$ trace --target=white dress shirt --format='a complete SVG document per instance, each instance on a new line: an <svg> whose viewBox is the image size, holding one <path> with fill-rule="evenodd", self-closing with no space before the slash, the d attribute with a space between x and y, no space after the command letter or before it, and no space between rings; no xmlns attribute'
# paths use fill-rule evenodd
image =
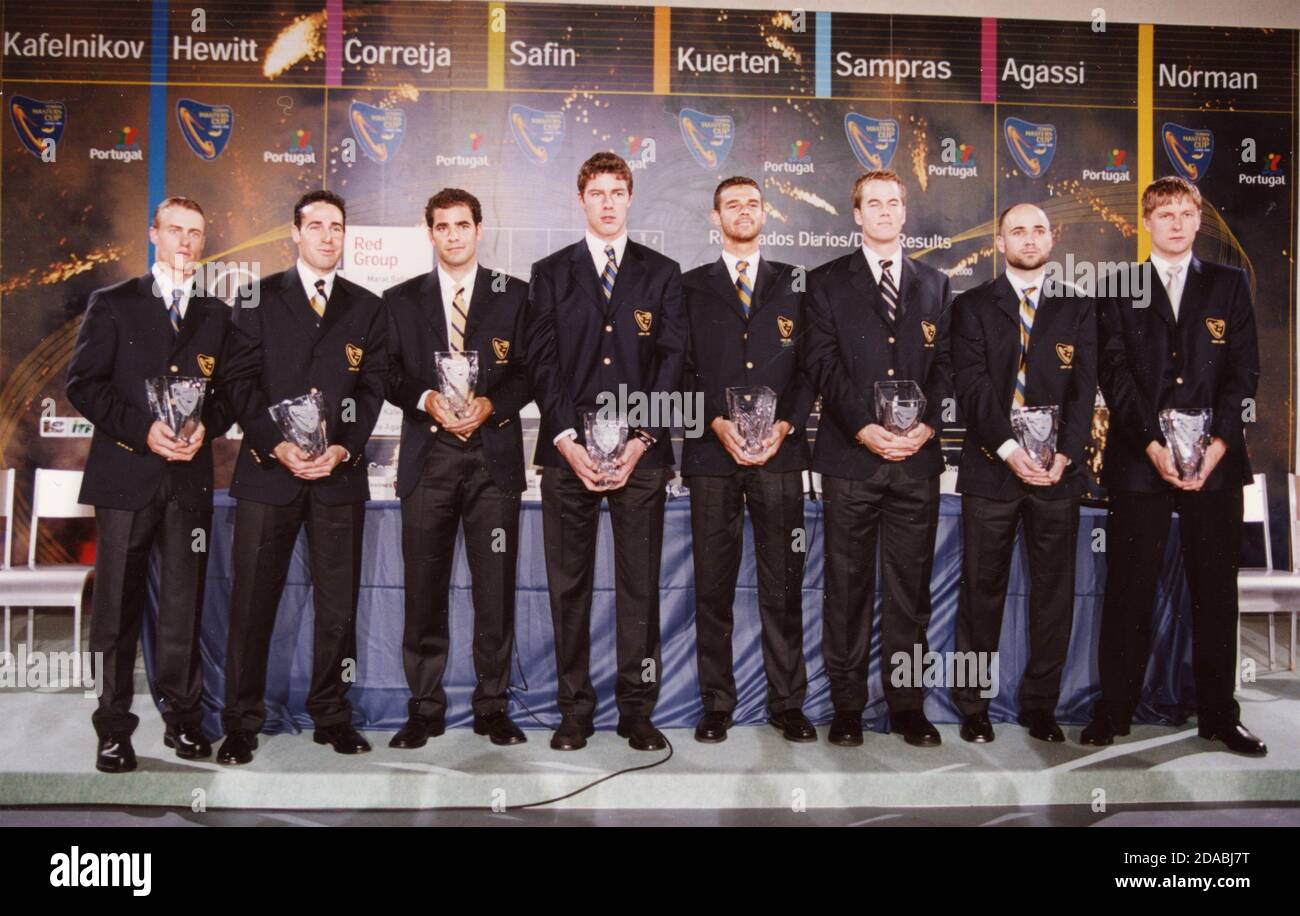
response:
<svg viewBox="0 0 1300 916"><path fill-rule="evenodd" d="M475 262L464 277L458 281L445 271L435 268L435 272L440 288L446 328L446 336L449 346L452 339L452 326L453 304L457 289L463 289L467 306L472 307L472 297L479 265ZM426 408L426 399L434 392L430 389L423 392L416 407L423 412Z"/></svg>
<svg viewBox="0 0 1300 916"><path fill-rule="evenodd" d="M1166 288L1175 320L1178 321L1182 292L1186 284L1192 253L1189 249L1179 261L1169 261L1153 253L1149 256L1154 266L1160 281ZM1169 269L1176 266L1180 268L1176 285L1171 289L1168 280Z"/></svg>
<svg viewBox="0 0 1300 916"><path fill-rule="evenodd" d="M299 257L296 264L300 279L309 301L316 296L317 290L315 285L318 279L325 281L324 293L327 303L331 296L334 280L337 273L337 268L324 275L318 274Z"/></svg>
<svg viewBox="0 0 1300 916"><path fill-rule="evenodd" d="M173 291L176 287L171 274L160 262L155 262L151 268L151 272L156 281L155 286L159 291L166 309L170 309ZM188 302L194 291L194 278L191 276L186 280L182 288L182 295L178 305L180 316L183 321L187 311Z"/></svg>
<svg viewBox="0 0 1300 916"><path fill-rule="evenodd" d="M733 288L736 284L739 273L737 265L740 260L745 260L747 264L746 277L751 290L753 290L758 266L760 259L760 253L756 250L752 255L742 258L724 250L722 254L722 258L728 270Z"/></svg>
<svg viewBox="0 0 1300 916"><path fill-rule="evenodd" d="M882 257L864 243L862 248L876 283L879 287L881 282L882 270L881 264L883 260L891 261L889 272L895 291L901 291L901 265L903 254L901 246L891 255Z"/></svg>

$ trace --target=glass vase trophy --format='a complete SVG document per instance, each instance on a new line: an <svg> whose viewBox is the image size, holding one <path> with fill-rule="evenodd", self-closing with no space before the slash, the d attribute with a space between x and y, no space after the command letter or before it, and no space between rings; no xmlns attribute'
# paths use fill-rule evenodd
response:
<svg viewBox="0 0 1300 916"><path fill-rule="evenodd" d="M208 384L206 379L195 377L163 376L146 379L146 391L153 418L164 423L180 441L188 444L201 422L201 414Z"/></svg>
<svg viewBox="0 0 1300 916"><path fill-rule="evenodd" d="M1160 429L1168 444L1181 480L1193 480L1201 473L1207 447L1211 438L1210 432L1213 416L1212 408L1184 408L1180 409L1164 409L1159 412Z"/></svg>
<svg viewBox="0 0 1300 916"><path fill-rule="evenodd" d="M268 410L287 441L295 445L312 459L320 457L328 446L324 395L314 388L310 393L282 401L270 406Z"/></svg>
<svg viewBox="0 0 1300 916"><path fill-rule="evenodd" d="M622 455L628 439L629 431L625 418L621 416L608 416L597 410L583 410L582 415L585 445L589 456L603 478L607 479L617 475L617 461Z"/></svg>
<svg viewBox="0 0 1300 916"><path fill-rule="evenodd" d="M439 393L457 419L463 419L469 412L471 402L474 400L479 368L477 351L438 351L434 355L438 375Z"/></svg>
<svg viewBox="0 0 1300 916"><path fill-rule="evenodd" d="M875 382L874 389L878 421L889 433L896 435L905 435L915 427L924 413L927 402L918 384L911 380Z"/></svg>
<svg viewBox="0 0 1300 916"><path fill-rule="evenodd" d="M777 394L768 386L752 386L748 387L730 387L726 389L726 400L731 421L735 424L744 444L744 453L752 459L762 454L764 441L771 433L775 417Z"/></svg>
<svg viewBox="0 0 1300 916"><path fill-rule="evenodd" d="M1046 471L1050 469L1055 458L1059 421L1059 408L1056 404L1046 406L1018 407L1012 410L1010 420L1017 443L1024 449L1039 468Z"/></svg>

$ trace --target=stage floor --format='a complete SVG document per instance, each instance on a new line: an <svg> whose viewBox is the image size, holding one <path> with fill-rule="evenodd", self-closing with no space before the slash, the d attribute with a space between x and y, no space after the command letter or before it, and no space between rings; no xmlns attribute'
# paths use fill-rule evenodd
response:
<svg viewBox="0 0 1300 916"><path fill-rule="evenodd" d="M1300 822L1300 711L1300 675L1283 669L1269 674L1261 668L1259 680L1239 694L1244 722L1270 745L1264 759L1241 758L1197 737L1194 722L1177 729L1143 725L1109 749L1084 748L1076 743L1079 727L1068 728L1066 745L1037 743L1018 725L998 725L996 742L981 747L960 741L956 726L941 724L942 747L914 748L895 735L869 733L860 749L827 745L823 725L816 744L790 745L771 727L736 727L723 745L699 745L688 730L671 730L672 758L660 766L645 768L669 755L634 751L611 731L598 732L583 752L551 752L548 731L529 727L527 745L499 749L467 729L454 729L417 751L396 751L386 746L392 732L370 732L373 753L348 758L313 743L310 734L263 736L253 764L229 769L208 761L181 761L162 745L163 723L149 703L142 670L138 670L136 709L142 720L134 741L141 768L129 775L106 776L93 769L94 739L89 720L95 702L74 691L0 690L0 807L41 806L181 809L186 820L202 822L203 811L232 813L247 809L320 812L324 822L350 819L349 811L428 812L441 808L452 821L470 813L515 815L510 809L564 796L620 770L638 766L545 808L596 812L639 812L656 823L673 811L692 810L709 822L708 809L733 811L739 823L761 821L764 813L837 812L836 824L889 820L932 822L929 816L907 817L908 809L983 809L974 821L1062 819L1061 811L1078 808L1066 821L1094 823L1115 818L1137 806L1174 806L1187 814L1245 803L1261 809L1254 815ZM38 617L38 648L67 648L58 618ZM1262 621L1250 620L1244 642L1250 655L1263 654ZM37 812L9 811L2 820L28 822ZM528 822L538 822L538 808L516 812ZM16 625L14 642L25 637L24 627Z"/></svg>

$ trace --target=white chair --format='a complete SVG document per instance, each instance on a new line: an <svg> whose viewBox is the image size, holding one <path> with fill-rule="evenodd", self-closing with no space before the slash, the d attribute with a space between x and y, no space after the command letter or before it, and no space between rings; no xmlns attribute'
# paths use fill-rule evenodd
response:
<svg viewBox="0 0 1300 916"><path fill-rule="evenodd" d="M1263 525L1266 568L1242 568L1238 573L1239 614L1258 613L1268 614L1268 651L1270 672L1275 666L1275 615L1280 612L1288 613L1291 619L1289 669L1295 670L1297 608L1300 604L1300 543L1296 542L1300 530L1296 516L1296 475L1288 474L1290 541L1292 557L1291 570L1273 569L1270 526L1265 475L1256 474L1253 482L1243 488L1243 523ZM1238 680L1240 676L1240 616L1238 622Z"/></svg>
<svg viewBox="0 0 1300 916"><path fill-rule="evenodd" d="M0 515L4 520L5 528L3 554L0 558L0 583L9 576L12 559L12 533L14 521L13 509L15 485L15 469L5 469L0 476ZM3 622L4 628L3 651L6 656L10 653L11 606L5 604L3 611Z"/></svg>
<svg viewBox="0 0 1300 916"><path fill-rule="evenodd" d="M35 473L29 541L28 563L26 567L6 566L0 578L0 601L5 607L6 649L8 645L9 607L28 606L28 652L34 650L34 607L70 607L74 610L73 633L73 650L80 652L82 601L87 581L93 571L93 566L82 564L36 564L39 524L42 519L63 519L95 516L93 507L79 504L78 497L82 476L81 471L37 469ZM6 556L9 552L12 511L13 476L11 470L6 480L7 497Z"/></svg>

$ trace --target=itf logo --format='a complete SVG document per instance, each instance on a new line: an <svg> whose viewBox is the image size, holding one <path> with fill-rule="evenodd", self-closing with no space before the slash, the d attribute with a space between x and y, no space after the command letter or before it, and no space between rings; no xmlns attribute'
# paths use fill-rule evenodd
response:
<svg viewBox="0 0 1300 916"><path fill-rule="evenodd" d="M1081 178L1086 181L1100 181L1110 183L1125 183L1131 181L1131 176L1127 161L1127 151L1119 148L1112 148L1107 155L1107 161L1104 169L1083 169Z"/></svg>
<svg viewBox="0 0 1300 916"><path fill-rule="evenodd" d="M627 136L624 141L623 156L632 170L643 169L657 160L657 145L654 138L641 136Z"/></svg>
<svg viewBox="0 0 1300 916"><path fill-rule="evenodd" d="M1053 124L1037 124L1020 118L1008 117L1004 122L1004 135L1008 149L1017 166L1029 177L1036 179L1043 176L1051 164L1057 145L1057 133Z"/></svg>
<svg viewBox="0 0 1300 916"><path fill-rule="evenodd" d="M852 112L845 114L844 127L849 146L862 167L868 170L888 169L899 142L899 123L892 119L876 119Z"/></svg>
<svg viewBox="0 0 1300 916"><path fill-rule="evenodd" d="M11 118L22 144L29 152L45 161L56 161L57 145L61 138L66 124L67 106L61 101L42 101L15 94L9 103Z"/></svg>
<svg viewBox="0 0 1300 916"><path fill-rule="evenodd" d="M509 107L508 118L511 130L519 149L535 164L544 165L554 160L563 140L565 128L565 115L563 111L546 112L516 104Z"/></svg>
<svg viewBox="0 0 1300 916"><path fill-rule="evenodd" d="M684 107L679 114L679 127L686 147L700 166L709 170L717 170L728 156L734 141L735 129L734 119L729 116L708 114Z"/></svg>
<svg viewBox="0 0 1300 916"><path fill-rule="evenodd" d="M1185 127L1172 122L1165 122L1160 131L1167 156L1179 176L1194 183L1199 182L1208 171L1214 150L1214 138L1212 132L1207 129L1198 129Z"/></svg>
<svg viewBox="0 0 1300 916"><path fill-rule="evenodd" d="M124 126L112 132L116 143L110 148L90 148L88 152L90 160L107 160L123 162L143 161L143 152L137 142L138 130L130 126Z"/></svg>
<svg viewBox="0 0 1300 916"><path fill-rule="evenodd" d="M177 102L176 112L181 134L191 150L202 159L208 161L215 160L227 147L233 128L233 109L227 105L212 105L189 99L182 99Z"/></svg>
<svg viewBox="0 0 1300 916"><path fill-rule="evenodd" d="M377 107L355 100L350 104L348 120L357 143L368 158L379 164L388 163L397 152L405 132L405 114L402 109Z"/></svg>

